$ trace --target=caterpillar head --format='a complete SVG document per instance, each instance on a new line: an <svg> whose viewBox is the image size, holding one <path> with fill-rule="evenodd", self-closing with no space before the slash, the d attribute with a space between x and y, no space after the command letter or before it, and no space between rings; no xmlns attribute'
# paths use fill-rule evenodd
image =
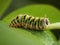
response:
<svg viewBox="0 0 60 45"><path fill-rule="evenodd" d="M41 18L41 21L43 29L45 29L48 24L49 26L49 22L48 18Z"/></svg>

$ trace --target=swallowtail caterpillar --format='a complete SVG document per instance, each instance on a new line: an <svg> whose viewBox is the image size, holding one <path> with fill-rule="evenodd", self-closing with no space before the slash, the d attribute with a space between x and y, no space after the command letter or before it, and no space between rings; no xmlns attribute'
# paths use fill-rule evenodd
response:
<svg viewBox="0 0 60 45"><path fill-rule="evenodd" d="M13 19L12 20L9 26L11 27L20 28L24 28L34 30L38 30L51 29L60 29L60 23L58 23L50 24L48 18L43 17L43 18L36 17L30 16L26 14L21 14L17 16Z"/></svg>

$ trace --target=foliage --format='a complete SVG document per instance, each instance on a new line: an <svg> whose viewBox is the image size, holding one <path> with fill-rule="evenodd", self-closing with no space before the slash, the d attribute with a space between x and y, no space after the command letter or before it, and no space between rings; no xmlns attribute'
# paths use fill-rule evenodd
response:
<svg viewBox="0 0 60 45"><path fill-rule="evenodd" d="M11 0L0 0L0 16L2 16L2 15L7 8L8 8L10 3L11 3Z"/></svg>
<svg viewBox="0 0 60 45"><path fill-rule="evenodd" d="M56 40L55 36L51 33L52 32L48 30L46 31L47 30L41 31L35 31L26 29L18 28L20 29L16 28L13 28L9 27L9 26L11 19L12 19L16 16L20 14L27 14L37 17L37 16L40 17L44 17L46 14L47 19L48 17L51 23L58 22L60 21L59 18L60 17L59 10L53 7L54 6L46 5L42 4L42 5L37 4L35 5L31 5L18 9L10 14L1 21L0 22L0 45L52 45Z"/></svg>
<svg viewBox="0 0 60 45"><path fill-rule="evenodd" d="M49 45L47 44L52 45L52 43L54 43L56 41L53 37L52 33L48 31L40 31L42 32L36 31L27 30L20 28L21 29L11 28L7 25L2 22L0 22L0 45Z"/></svg>
<svg viewBox="0 0 60 45"><path fill-rule="evenodd" d="M56 42L52 45L60 45L60 40Z"/></svg>

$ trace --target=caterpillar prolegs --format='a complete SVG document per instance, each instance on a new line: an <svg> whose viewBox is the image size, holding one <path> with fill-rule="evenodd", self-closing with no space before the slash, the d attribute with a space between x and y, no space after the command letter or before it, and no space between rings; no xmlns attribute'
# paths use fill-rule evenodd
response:
<svg viewBox="0 0 60 45"><path fill-rule="evenodd" d="M36 17L30 16L26 14L21 14L17 16L13 19L12 20L9 26L12 27L20 28L24 28L34 30L44 30L47 24L48 25L49 24L49 20L46 18L45 17L43 18Z"/></svg>

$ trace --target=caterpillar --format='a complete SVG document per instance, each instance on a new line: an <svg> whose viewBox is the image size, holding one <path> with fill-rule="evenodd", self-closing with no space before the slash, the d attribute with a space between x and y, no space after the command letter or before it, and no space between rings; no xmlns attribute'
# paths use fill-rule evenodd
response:
<svg viewBox="0 0 60 45"><path fill-rule="evenodd" d="M27 14L21 14L17 16L13 19L12 20L9 26L11 27L20 28L24 28L34 30L44 30L47 24L48 25L49 24L49 20L48 19L44 17L42 18L30 16Z"/></svg>

